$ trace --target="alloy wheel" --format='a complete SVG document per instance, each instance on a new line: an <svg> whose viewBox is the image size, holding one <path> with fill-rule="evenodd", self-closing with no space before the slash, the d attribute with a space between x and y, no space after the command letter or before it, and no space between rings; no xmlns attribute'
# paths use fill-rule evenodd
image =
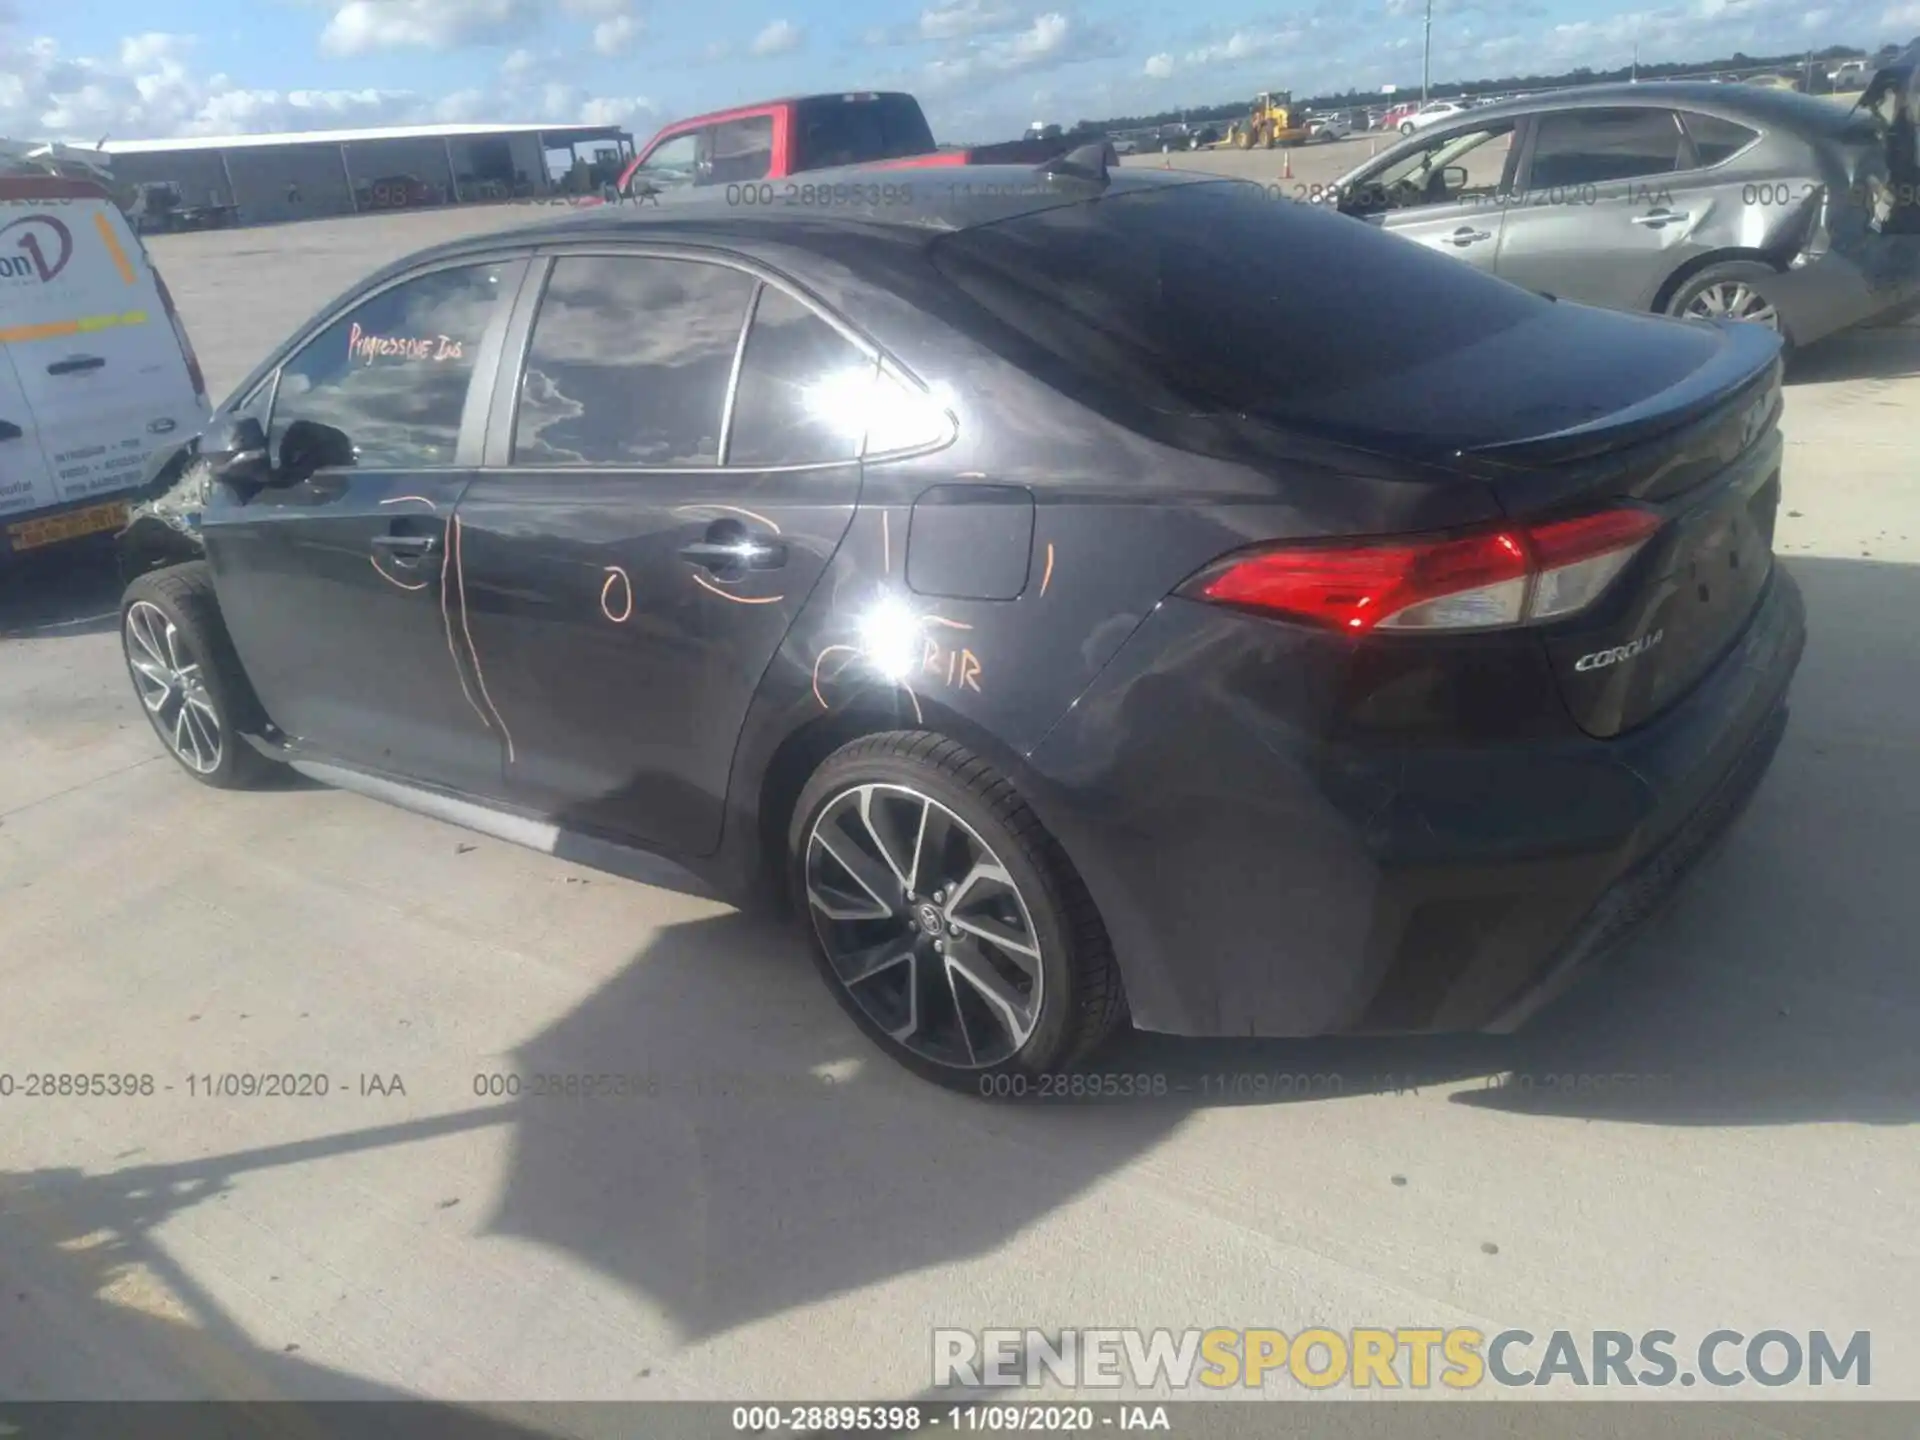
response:
<svg viewBox="0 0 1920 1440"><path fill-rule="evenodd" d="M125 619L123 644L138 692L157 732L183 764L198 774L210 774L220 766L225 736L216 704L206 688L202 666L178 628L159 607L142 599L129 606Z"/></svg>
<svg viewBox="0 0 1920 1440"><path fill-rule="evenodd" d="M1771 329L1779 329L1779 320L1776 310L1759 292L1746 282L1737 280L1723 280L1710 285L1692 298L1683 313L1689 318L1710 319L1730 319L1765 325Z"/></svg>
<svg viewBox="0 0 1920 1440"><path fill-rule="evenodd" d="M956 1069L984 1069L1014 1057L1032 1034L1045 1001L1040 943L1028 905L1005 865L974 829L942 803L905 786L875 783L852 786L824 805L807 838L804 883L813 921L833 974L864 1015L898 1043L925 1060Z"/></svg>

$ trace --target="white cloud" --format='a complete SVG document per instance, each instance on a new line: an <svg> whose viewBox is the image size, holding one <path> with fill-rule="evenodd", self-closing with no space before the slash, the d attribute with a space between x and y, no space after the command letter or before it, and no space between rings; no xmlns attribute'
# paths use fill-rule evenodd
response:
<svg viewBox="0 0 1920 1440"><path fill-rule="evenodd" d="M1102 29L1086 26L1057 11L1036 16L1026 28L1005 37L973 42L955 52L932 61L925 68L926 83L937 91L989 82L996 77L1041 71L1089 60L1111 57L1119 50L1112 36Z"/></svg>
<svg viewBox="0 0 1920 1440"><path fill-rule="evenodd" d="M349 0L334 11L321 36L321 51L334 57L351 56L393 49L418 48L440 49L508 41L535 29L547 11L541 0Z"/></svg>
<svg viewBox="0 0 1920 1440"><path fill-rule="evenodd" d="M1163 79L1170 77L1174 72L1177 63L1172 53L1162 52L1148 57L1141 73L1150 78Z"/></svg>
<svg viewBox="0 0 1920 1440"><path fill-rule="evenodd" d="M594 26L592 42L597 54L610 57L623 55L630 51L644 30L644 24L631 14L619 14L599 22Z"/></svg>
<svg viewBox="0 0 1920 1440"><path fill-rule="evenodd" d="M751 44L751 53L756 56L767 57L790 53L800 48L804 38L801 30L790 21L780 19L770 23L757 34Z"/></svg>
<svg viewBox="0 0 1920 1440"><path fill-rule="evenodd" d="M560 58L520 50L507 55L495 84L434 96L403 89L281 90L242 86L223 74L198 74L190 65L194 45L190 37L155 32L124 38L113 58L65 57L53 40L35 39L0 56L0 133L20 138L67 140L90 144L104 137L124 139L330 129L435 121L490 123L525 121L642 124L659 109L646 97L596 95L555 78Z"/></svg>
<svg viewBox="0 0 1920 1440"><path fill-rule="evenodd" d="M569 14L590 19L607 19L622 15L628 10L629 0L561 0L561 9Z"/></svg>
<svg viewBox="0 0 1920 1440"><path fill-rule="evenodd" d="M953 0L953 2L929 8L921 13L915 31L918 39L934 41L960 39L968 36L1008 30L1018 25L1018 13L1012 5L999 0Z"/></svg>

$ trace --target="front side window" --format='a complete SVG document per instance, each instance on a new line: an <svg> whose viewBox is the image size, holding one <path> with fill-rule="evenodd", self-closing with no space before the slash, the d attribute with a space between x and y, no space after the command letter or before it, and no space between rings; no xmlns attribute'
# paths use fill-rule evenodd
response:
<svg viewBox="0 0 1920 1440"><path fill-rule="evenodd" d="M1610 108L1559 111L1539 116L1528 185L1531 190L1564 188L1658 177L1675 172L1682 162L1683 138L1675 112L1651 108Z"/></svg>
<svg viewBox="0 0 1920 1440"><path fill-rule="evenodd" d="M687 468L716 465L728 382L755 279L739 271L710 263L640 256L582 256L556 260L534 324L520 390L512 461L519 466L563 467Z"/></svg>
<svg viewBox="0 0 1920 1440"><path fill-rule="evenodd" d="M692 132L669 138L655 147L635 170L629 181L629 193L637 193L644 185L660 190L693 183L698 159L698 135Z"/></svg>
<svg viewBox="0 0 1920 1440"><path fill-rule="evenodd" d="M1489 200L1500 194L1507 167L1514 127L1511 122L1436 138L1359 183L1341 199L1339 208L1346 213L1358 215Z"/></svg>
<svg viewBox="0 0 1920 1440"><path fill-rule="evenodd" d="M462 414L479 347L489 324L510 299L505 282L516 266L507 262L436 270L387 289L367 299L306 344L281 366L268 435L276 459L288 428L299 420L343 434L359 468L405 469L452 465Z"/></svg>

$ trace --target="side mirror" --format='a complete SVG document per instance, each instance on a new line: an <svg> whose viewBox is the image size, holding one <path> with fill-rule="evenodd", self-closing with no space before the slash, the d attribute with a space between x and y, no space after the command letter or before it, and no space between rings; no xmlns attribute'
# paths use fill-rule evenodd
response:
<svg viewBox="0 0 1920 1440"><path fill-rule="evenodd" d="M290 424L281 439L276 481L283 484L299 483L322 469L353 467L357 462L357 451L351 439L343 430L308 420L297 420Z"/></svg>
<svg viewBox="0 0 1920 1440"><path fill-rule="evenodd" d="M1452 193L1465 190L1469 182L1469 172L1466 166L1454 165L1444 167L1441 173L1443 185L1448 192Z"/></svg>
<svg viewBox="0 0 1920 1440"><path fill-rule="evenodd" d="M253 416L241 416L219 422L206 433L199 444L199 455L212 478L226 484L242 487L257 487L268 482L270 471L267 436L261 422Z"/></svg>

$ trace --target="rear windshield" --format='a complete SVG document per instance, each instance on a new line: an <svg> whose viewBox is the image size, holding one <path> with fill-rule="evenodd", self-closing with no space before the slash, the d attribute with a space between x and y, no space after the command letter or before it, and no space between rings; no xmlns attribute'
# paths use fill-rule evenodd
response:
<svg viewBox="0 0 1920 1440"><path fill-rule="evenodd" d="M1157 410L1191 413L1249 413L1274 420L1325 409L1329 400L1434 362L1541 314L1552 302L1358 220L1275 197L1256 184L1224 180L1159 187L1039 211L945 236L933 245L935 264L960 291L1067 368Z"/></svg>
<svg viewBox="0 0 1920 1440"><path fill-rule="evenodd" d="M794 170L811 170L928 153L935 149L931 130L917 102L906 94L883 94L867 97L817 97L800 102L795 115L797 157Z"/></svg>

